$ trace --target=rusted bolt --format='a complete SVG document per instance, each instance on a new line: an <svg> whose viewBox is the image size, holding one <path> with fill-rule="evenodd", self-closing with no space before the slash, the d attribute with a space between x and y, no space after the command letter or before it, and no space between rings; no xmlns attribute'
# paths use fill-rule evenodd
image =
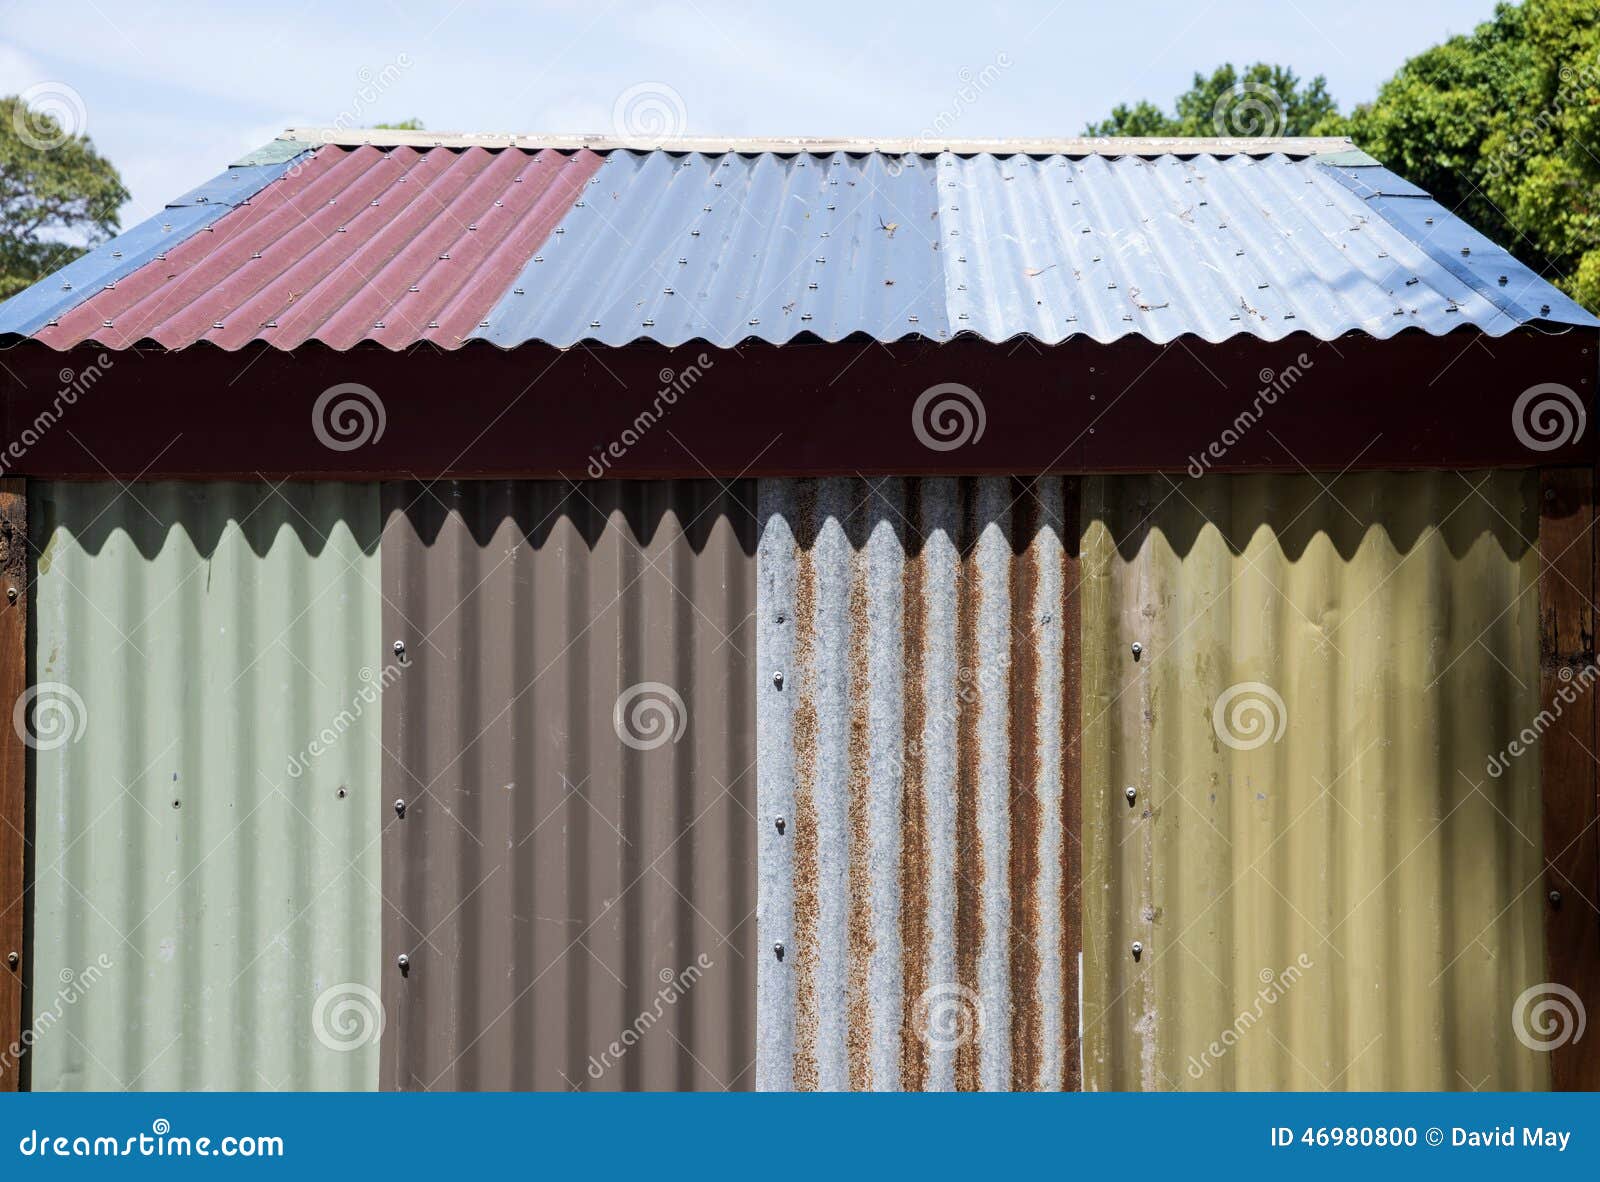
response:
<svg viewBox="0 0 1600 1182"><path fill-rule="evenodd" d="M774 951L777 961L782 962L785 952L784 945L780 942L774 944Z"/></svg>
<svg viewBox="0 0 1600 1182"><path fill-rule="evenodd" d="M397 816L402 817L405 815L406 803L403 799L397 798L392 805Z"/></svg>
<svg viewBox="0 0 1600 1182"><path fill-rule="evenodd" d="M1137 796L1137 790L1134 786L1130 785L1125 788L1125 796L1131 808L1135 803Z"/></svg>
<svg viewBox="0 0 1600 1182"><path fill-rule="evenodd" d="M1135 661L1139 660L1144 650L1140 642L1134 641L1131 646L1131 652Z"/></svg>
<svg viewBox="0 0 1600 1182"><path fill-rule="evenodd" d="M773 683L777 688L781 689L784 682L784 675L782 671L775 671L772 676Z"/></svg>
<svg viewBox="0 0 1600 1182"><path fill-rule="evenodd" d="M1131 950L1133 958L1138 961L1142 955L1143 949L1142 943L1138 941L1134 941L1131 946Z"/></svg>
<svg viewBox="0 0 1600 1182"><path fill-rule="evenodd" d="M785 834L786 826L786 820L784 816L780 815L775 818L775 827L779 835Z"/></svg>
<svg viewBox="0 0 1600 1182"><path fill-rule="evenodd" d="M1560 907L1562 900L1562 894L1557 890L1551 890L1548 895L1549 901L1553 907Z"/></svg>

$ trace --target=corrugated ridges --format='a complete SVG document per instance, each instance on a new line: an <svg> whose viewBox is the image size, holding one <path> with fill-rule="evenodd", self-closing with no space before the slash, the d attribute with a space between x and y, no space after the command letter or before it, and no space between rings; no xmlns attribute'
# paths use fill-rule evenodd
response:
<svg viewBox="0 0 1600 1182"><path fill-rule="evenodd" d="M174 350L203 340L229 350L258 339L288 350L311 340L342 350L367 339L398 349L423 341L452 349L469 335L568 206L600 159L589 153L454 151L421 152L404 148L324 149L296 164L248 205L169 250L165 259L154 262L61 316L58 325L38 333L39 340L62 349L90 339L117 348L148 340Z"/></svg>
<svg viewBox="0 0 1600 1182"><path fill-rule="evenodd" d="M723 155L612 152L542 253L523 270L516 287L495 309L484 337L505 347L534 339L564 346L588 339L615 346L642 338L672 345L699 338L726 347L750 338L779 344L804 334L830 341L861 333L886 341L914 334L938 338L947 334L932 180L933 161L919 157Z"/></svg>
<svg viewBox="0 0 1600 1182"><path fill-rule="evenodd" d="M383 841L385 996L392 1019L383 1043L383 1087L406 1090L720 1090L752 1087L755 1026L753 638L749 619L755 596L753 488L738 483L467 481L384 485L383 583L386 640L405 643L409 665L384 708L384 798L406 802L402 815L387 811Z"/></svg>
<svg viewBox="0 0 1600 1182"><path fill-rule="evenodd" d="M758 1085L764 1089L948 1090L1057 1089L1076 1079L1076 963L1065 942L1063 871L1068 830L1064 698L1068 619L1065 482L988 479L763 481L760 486L758 743L761 829L760 944L775 953L760 962Z"/></svg>
<svg viewBox="0 0 1600 1182"><path fill-rule="evenodd" d="M1544 951L1539 754L1526 751L1497 776L1486 769L1538 716L1538 474L1498 473L1366 473L1326 483L1309 476L1122 477L1086 480L1083 506L1084 834L1084 1033L1086 1087L1107 1090L1523 1090L1549 1086L1549 1057L1530 1039L1518 995L1549 978Z"/></svg>
<svg viewBox="0 0 1600 1182"><path fill-rule="evenodd" d="M376 1088L378 1076L380 678L377 489L371 485L34 483L30 487L30 524L38 550L33 655L36 809L31 1082L37 1090L331 1090Z"/></svg>

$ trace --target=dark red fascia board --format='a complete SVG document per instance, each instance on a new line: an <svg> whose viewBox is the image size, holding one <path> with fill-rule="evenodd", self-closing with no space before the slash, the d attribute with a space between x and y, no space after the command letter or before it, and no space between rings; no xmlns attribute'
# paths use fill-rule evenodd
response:
<svg viewBox="0 0 1600 1182"><path fill-rule="evenodd" d="M1438 337L1412 331L1384 341L1356 334L1328 342L1301 335L1270 343L1247 337L1215 345L1190 337L1161 346L1136 336L1109 344L909 340L740 346L522 347L508 352L477 342L449 352L424 344L399 354L374 346L340 353L315 345L290 354L259 345L233 353L202 346L173 352L82 347L63 353L26 341L0 354L5 397L0 475L82 479L285 477L328 479L541 477L578 479L851 474L1168 472L1525 467L1594 462L1597 333L1585 329L1552 334L1526 329L1495 339L1467 329ZM948 450L928 447L916 429L918 399L933 386L968 387L982 405L982 433ZM1564 387L1585 418L1583 434L1546 451L1531 446L1513 420L1519 399L1536 386ZM382 408L382 433L344 451L326 446L314 426L320 397L325 418L343 396L324 392L350 382L369 388ZM326 432L343 444L362 433L358 416L342 435ZM959 436L963 422L946 407L945 422ZM923 401L924 418L945 396L945 391Z"/></svg>

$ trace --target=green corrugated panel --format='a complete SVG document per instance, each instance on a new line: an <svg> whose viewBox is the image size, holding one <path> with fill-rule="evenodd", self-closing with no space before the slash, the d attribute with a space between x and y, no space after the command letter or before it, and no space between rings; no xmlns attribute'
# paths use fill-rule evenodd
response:
<svg viewBox="0 0 1600 1182"><path fill-rule="evenodd" d="M1485 768L1539 714L1536 474L1363 474L1333 481L1281 476L1109 478L1086 483L1083 510L1085 1074L1088 1086L1111 1089L1519 1089L1548 1087L1548 1062L1519 1040L1514 1010L1523 991L1545 981L1538 751L1493 777Z"/></svg>
<svg viewBox="0 0 1600 1182"><path fill-rule="evenodd" d="M375 687L383 681L376 485L34 484L29 519L39 546L34 659L37 799L33 1086L37 1089L354 1089L376 1087L379 947L380 716ZM320 755L307 754L318 734L331 741Z"/></svg>

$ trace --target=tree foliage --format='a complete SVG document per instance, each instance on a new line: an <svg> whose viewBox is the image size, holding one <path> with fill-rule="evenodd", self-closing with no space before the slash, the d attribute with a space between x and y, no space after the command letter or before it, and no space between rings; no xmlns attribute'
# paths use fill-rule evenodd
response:
<svg viewBox="0 0 1600 1182"><path fill-rule="evenodd" d="M117 232L119 208L129 195L116 169L98 153L85 135L71 135L50 114L30 109L18 97L0 97L0 300L8 297L84 253L86 249Z"/></svg>
<svg viewBox="0 0 1600 1182"><path fill-rule="evenodd" d="M1175 112L1170 115L1149 101L1115 106L1106 120L1087 125L1088 136L1204 136L1345 135L1345 123L1322 75L1305 83L1289 68L1256 62L1239 72L1230 64L1221 65L1208 76L1197 72L1189 89L1177 98Z"/></svg>

